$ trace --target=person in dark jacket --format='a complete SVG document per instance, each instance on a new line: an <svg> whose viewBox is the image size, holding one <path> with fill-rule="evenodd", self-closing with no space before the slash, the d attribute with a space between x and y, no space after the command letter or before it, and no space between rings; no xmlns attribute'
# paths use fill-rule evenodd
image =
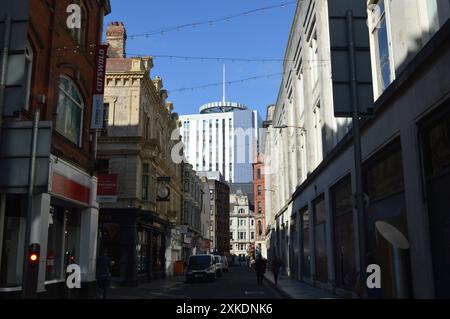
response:
<svg viewBox="0 0 450 319"><path fill-rule="evenodd" d="M278 280L280 272L282 265L282 263L280 259L277 255L275 255L272 261L272 270L274 277L275 285L279 284L278 283Z"/></svg>
<svg viewBox="0 0 450 319"><path fill-rule="evenodd" d="M97 263L97 275L98 285L102 298L105 299L107 298L107 294L110 284L111 271L112 263L111 259L108 257L108 253L106 249L104 251L103 249L103 254L98 258Z"/></svg>
<svg viewBox="0 0 450 319"><path fill-rule="evenodd" d="M263 285L263 281L264 275L266 271L266 263L264 259L263 259L261 255L259 255L255 263L255 269L257 277L257 282L258 286L262 286Z"/></svg>

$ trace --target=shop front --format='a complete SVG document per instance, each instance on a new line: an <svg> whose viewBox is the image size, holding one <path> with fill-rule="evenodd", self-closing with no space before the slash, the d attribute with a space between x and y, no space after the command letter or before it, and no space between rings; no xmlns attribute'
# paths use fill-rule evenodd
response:
<svg viewBox="0 0 450 319"><path fill-rule="evenodd" d="M52 156L50 160L49 193L36 194L33 199L33 209L31 231L31 242L40 244L40 261L38 277L38 298L44 298L74 298L95 296L96 288L95 268L98 213L98 206L96 199L97 179L89 175L85 172L56 157ZM1 246L2 250L0 284L0 295L13 298L21 296L24 258L26 219L26 195L18 194L6 194L5 199ZM81 289L68 289L66 285L67 269L68 264L78 264L81 269Z"/></svg>
<svg viewBox="0 0 450 319"><path fill-rule="evenodd" d="M100 246L99 252L104 252L110 257L113 262L112 271L112 280L116 283L123 286L135 286L139 284L166 277L166 255L168 234L170 234L169 224L165 221L159 218L156 213L132 208L130 209L101 209L99 225L99 238Z"/></svg>
<svg viewBox="0 0 450 319"><path fill-rule="evenodd" d="M447 100L440 109L423 121L420 126L424 163L424 175L426 183L426 193L428 209L432 252L434 279L435 293L436 298L450 298L450 202L448 198L450 186L450 101Z"/></svg>

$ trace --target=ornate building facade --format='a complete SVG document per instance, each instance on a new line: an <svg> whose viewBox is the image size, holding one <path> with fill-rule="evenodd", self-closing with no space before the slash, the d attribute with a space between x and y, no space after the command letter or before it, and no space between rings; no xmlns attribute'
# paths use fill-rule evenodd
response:
<svg viewBox="0 0 450 319"><path fill-rule="evenodd" d="M181 258L180 234L178 227L181 216L181 166L175 163L171 157L172 148L180 139L172 139L172 132L178 132L178 116L173 111L173 104L166 101L168 97L160 77L150 78L153 61L151 57L126 57L126 31L123 23L114 22L109 24L107 31L107 40L110 47L106 72L104 129L98 140L98 152L99 164L105 177L117 180L117 192L115 200L101 202L100 226L101 236L101 248L107 248L115 264L112 275L125 285L133 285L172 274L175 261Z"/></svg>

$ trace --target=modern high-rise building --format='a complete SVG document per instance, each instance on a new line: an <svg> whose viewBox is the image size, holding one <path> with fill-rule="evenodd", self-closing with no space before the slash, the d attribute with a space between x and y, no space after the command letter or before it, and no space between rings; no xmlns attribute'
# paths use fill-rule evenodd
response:
<svg viewBox="0 0 450 319"><path fill-rule="evenodd" d="M248 183L253 181L253 170L252 166L259 148L259 138L258 131L262 124L262 120L256 111L250 110L243 104L227 102L225 101L206 104L200 108L200 114L180 116L182 126L181 133L185 147L184 152L186 158L196 171L218 171L225 177L226 181L233 183Z"/></svg>

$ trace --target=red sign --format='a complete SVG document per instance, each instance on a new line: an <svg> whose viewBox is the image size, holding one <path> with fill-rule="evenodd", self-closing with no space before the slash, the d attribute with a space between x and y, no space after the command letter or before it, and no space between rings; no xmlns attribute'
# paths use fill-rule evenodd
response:
<svg viewBox="0 0 450 319"><path fill-rule="evenodd" d="M52 193L59 195L65 198L73 200L89 205L90 203L90 189L87 187L77 183L57 173L53 173L52 178Z"/></svg>
<svg viewBox="0 0 450 319"><path fill-rule="evenodd" d="M97 196L99 202L114 202L117 200L118 186L118 174L98 174L98 183Z"/></svg>

